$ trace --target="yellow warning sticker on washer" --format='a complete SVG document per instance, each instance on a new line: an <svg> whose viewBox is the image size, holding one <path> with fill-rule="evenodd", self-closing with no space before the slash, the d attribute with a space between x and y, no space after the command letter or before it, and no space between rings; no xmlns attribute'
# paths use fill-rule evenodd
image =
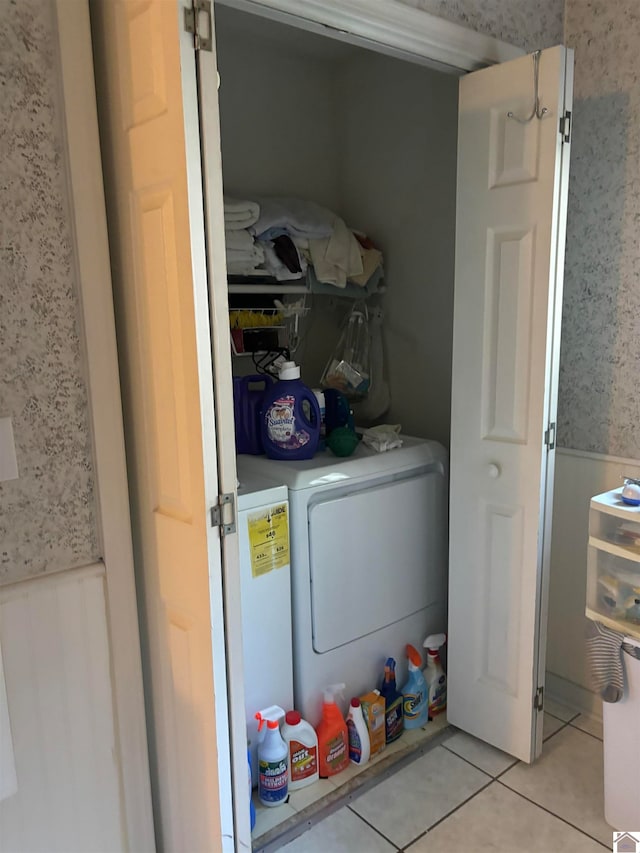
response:
<svg viewBox="0 0 640 853"><path fill-rule="evenodd" d="M289 564L289 537L287 511L287 504L281 504L270 507L266 510L248 516L249 543L251 556L251 565L253 578L260 576Z"/></svg>

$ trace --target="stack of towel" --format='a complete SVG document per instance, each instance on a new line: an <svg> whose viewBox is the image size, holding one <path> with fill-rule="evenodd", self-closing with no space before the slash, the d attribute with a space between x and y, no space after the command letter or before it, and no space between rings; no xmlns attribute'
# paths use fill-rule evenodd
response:
<svg viewBox="0 0 640 853"><path fill-rule="evenodd" d="M247 229L251 226L259 219L260 211L259 205L256 202L247 200L238 200L225 197L224 202L225 231L235 231L243 229Z"/></svg>
<svg viewBox="0 0 640 853"><path fill-rule="evenodd" d="M227 266L228 273L234 275L249 275L264 262L264 251L257 245L247 229L259 219L260 207L254 201L224 198L225 238Z"/></svg>
<svg viewBox="0 0 640 853"><path fill-rule="evenodd" d="M254 275L261 272L280 281L298 279L305 275L309 264L313 267L316 280L343 289L350 283L364 288L377 270L382 267L382 255L364 235L355 235L341 218L331 211L313 202L295 198L259 198L252 201L225 199L225 227L228 273L239 275Z"/></svg>

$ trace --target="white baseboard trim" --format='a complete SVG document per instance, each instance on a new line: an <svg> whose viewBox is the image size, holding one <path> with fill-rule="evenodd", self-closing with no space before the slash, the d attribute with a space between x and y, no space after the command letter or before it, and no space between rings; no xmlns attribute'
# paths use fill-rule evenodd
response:
<svg viewBox="0 0 640 853"><path fill-rule="evenodd" d="M591 451L578 450L557 446L556 452L562 455L588 459L593 461L611 463L636 468L640 465L640 459L636 459L628 457L622 457L613 455L598 453Z"/></svg>
<svg viewBox="0 0 640 853"><path fill-rule="evenodd" d="M602 699L596 694L579 685L573 683L562 677L551 672L547 671L545 689L546 695L552 699L580 713L587 714L597 719L602 720Z"/></svg>

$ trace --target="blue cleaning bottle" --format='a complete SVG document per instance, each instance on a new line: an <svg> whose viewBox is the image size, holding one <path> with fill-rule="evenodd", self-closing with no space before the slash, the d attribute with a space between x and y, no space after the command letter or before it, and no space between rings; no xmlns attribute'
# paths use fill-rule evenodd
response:
<svg viewBox="0 0 640 853"><path fill-rule="evenodd" d="M385 700L385 718L386 744L392 743L400 737L404 729L403 708L403 696L396 686L395 667L397 662L392 658L387 658L384 669L384 676L380 690L381 695Z"/></svg>
<svg viewBox="0 0 640 853"><path fill-rule="evenodd" d="M409 643L406 647L409 673L407 680L402 689L403 696L404 724L404 729L411 729L418 728L427 724L429 720L428 713L428 688L421 670L422 661L419 652Z"/></svg>
<svg viewBox="0 0 640 853"><path fill-rule="evenodd" d="M248 784L249 790L250 812L250 827L252 831L255 827L256 817L255 806L252 799L252 776L251 753L250 748L247 749L248 769Z"/></svg>

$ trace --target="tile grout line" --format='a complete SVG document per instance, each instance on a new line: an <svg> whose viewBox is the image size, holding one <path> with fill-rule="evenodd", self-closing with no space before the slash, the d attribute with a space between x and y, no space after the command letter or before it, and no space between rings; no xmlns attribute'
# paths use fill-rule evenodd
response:
<svg viewBox="0 0 640 853"><path fill-rule="evenodd" d="M440 744L450 753L463 760L475 769L491 777L490 781L466 800L410 842L410 844L415 844L418 840L426 835L442 822L452 816L456 811L475 797L482 791L489 787L492 782L499 782L505 788L516 793L530 803L562 821L574 829L607 849L600 841L569 822L511 788L499 780L510 770L521 762L517 759L498 774L493 776L463 756L448 747L446 741ZM548 711L544 712L563 724L544 740L543 744L568 727L581 731L597 740L602 740L596 736L577 727L573 724L581 715L580 711L576 713L568 720L564 720Z"/></svg>
<svg viewBox="0 0 640 853"><path fill-rule="evenodd" d="M497 778L518 763L518 759L514 758L512 763L504 770L495 776L484 769L475 764L467 758L447 747L446 742L441 745L450 753L461 759L476 769L492 779L492 780Z"/></svg>
<svg viewBox="0 0 640 853"><path fill-rule="evenodd" d="M571 723L564 721L557 717L553 718L564 724L545 739L547 740L543 740L543 745L556 735L558 734L568 727ZM509 766L502 771L494 777L494 781L499 781L504 775L512 769L518 764L523 763L519 759L515 759L514 763Z"/></svg>
<svg viewBox="0 0 640 853"><path fill-rule="evenodd" d="M601 841L595 837L586 832L563 817L553 812L549 809L537 802L531 799L517 790L509 786L500 780L496 779L496 781L506 789L516 794L523 799L545 812L561 821L592 840L603 846Z"/></svg>
<svg viewBox="0 0 640 853"><path fill-rule="evenodd" d="M413 844L449 817L454 814L457 810L470 801L482 791L489 787L495 779L492 775L486 772L452 750L447 748L448 752L473 767L487 777L487 782L480 788L446 814L431 825L423 832L408 842L400 848L379 830L353 809L351 803L346 806L365 823L398 850L402 851L406 847ZM446 748L446 742L439 745ZM517 763L517 759L515 759L513 764Z"/></svg>
<svg viewBox="0 0 640 853"><path fill-rule="evenodd" d="M564 722L559 728L543 739L543 750L544 748L544 744L551 740L553 737L563 731L566 727L570 725L568 722ZM558 719L557 717L553 719Z"/></svg>
<svg viewBox="0 0 640 853"><path fill-rule="evenodd" d="M547 714L557 720L564 723L565 725L570 724L576 719L583 714L581 712L576 712L572 715L568 721L560 717L545 709L543 709L545 714Z"/></svg>
<svg viewBox="0 0 640 853"><path fill-rule="evenodd" d="M581 732L603 743L603 738L600 737L577 726L572 723L567 724L573 728L573 729Z"/></svg>
<svg viewBox="0 0 640 853"><path fill-rule="evenodd" d="M347 804L346 808L354 814L358 818L370 828L372 829L379 835L397 851L401 851L401 848L396 844L389 838L361 815L352 808L351 804Z"/></svg>
<svg viewBox="0 0 640 853"><path fill-rule="evenodd" d="M412 845L432 831L441 823L453 816L460 808L468 803L480 793L488 788L493 783L499 781L498 777L490 779L489 782L459 805L405 845L399 853L404 853L405 849ZM539 809L558 819L578 832L594 841L606 850L609 850L608 846L604 845L601 841L558 815L555 814L544 807L501 782L501 786L509 791L516 794ZM505 773L514 765L502 772ZM515 763L521 763L517 759Z"/></svg>
<svg viewBox="0 0 640 853"><path fill-rule="evenodd" d="M499 780L508 772L516 766L521 763L523 763L516 759L515 763L510 766L500 773L495 777L494 776L494 781L498 781Z"/></svg>
<svg viewBox="0 0 640 853"><path fill-rule="evenodd" d="M425 830L406 844L405 847L415 844L420 839L432 831L439 825L452 816L461 808L475 798L476 796L487 788L495 781L492 777L488 776L488 782L468 797L449 812L436 821ZM485 773L484 775L489 775Z"/></svg>

